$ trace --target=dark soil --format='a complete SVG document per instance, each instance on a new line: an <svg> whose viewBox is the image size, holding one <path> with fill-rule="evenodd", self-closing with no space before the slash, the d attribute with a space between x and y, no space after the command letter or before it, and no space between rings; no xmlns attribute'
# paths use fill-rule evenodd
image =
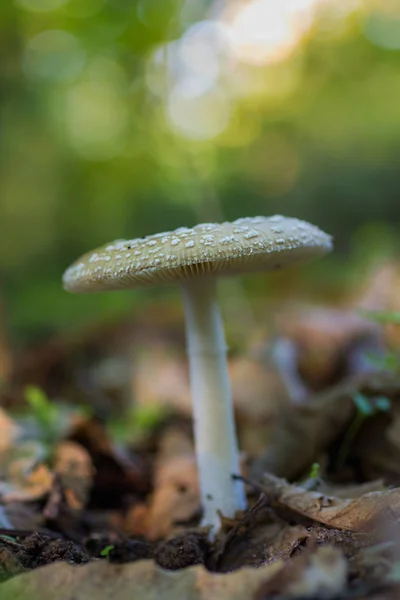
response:
<svg viewBox="0 0 400 600"><path fill-rule="evenodd" d="M23 568L30 569L36 568L56 561L64 561L78 565L89 562L90 556L77 546L74 542L61 539L56 539L47 535L36 532L27 537L23 540L14 542L4 539L0 539L0 542Z"/></svg>
<svg viewBox="0 0 400 600"><path fill-rule="evenodd" d="M155 544L142 540L123 540L109 545L106 538L90 539L86 540L82 547L71 541L60 539L55 539L48 535L35 532L25 538L12 541L6 537L0 538L0 571L2 581L27 569L32 569L58 561L65 561L71 564L80 565L99 558L115 563L124 563L153 558L162 567L169 570L175 570L194 565L205 563L208 551L208 545L204 535L190 532L172 539ZM107 549L106 556L101 554Z"/></svg>
<svg viewBox="0 0 400 600"><path fill-rule="evenodd" d="M143 559L149 559L154 557L154 545L151 543L139 540L127 540L114 545L109 554L108 555L110 562L116 563L120 563L132 562Z"/></svg>
<svg viewBox="0 0 400 600"><path fill-rule="evenodd" d="M300 554L305 546L307 533L297 536L292 544L288 541L285 555L269 556L265 548L265 539L266 533L278 540L280 533L281 522L273 517L260 500L246 515L244 519L217 539L215 544L210 544L204 532L190 531L170 539L154 543L140 539L130 539L116 540L108 536L94 535L84 540L81 545L65 539L56 539L52 536L36 532L24 538L18 538L14 541L5 536L0 537L0 570L3 580L27 569L33 569L57 561L65 561L71 564L80 565L96 559L107 560L113 563L124 563L153 558L163 569L176 570L203 563L210 570L220 572L228 572L245 565L257 567L277 558L287 558ZM362 549L371 542L371 536L321 527L310 527L307 532L317 545L327 544L339 547L347 557L355 558Z"/></svg>
<svg viewBox="0 0 400 600"><path fill-rule="evenodd" d="M154 553L154 557L157 563L162 567L166 569L175 570L198 564L204 564L208 553L208 545L205 536L197 533L190 533L159 543Z"/></svg>

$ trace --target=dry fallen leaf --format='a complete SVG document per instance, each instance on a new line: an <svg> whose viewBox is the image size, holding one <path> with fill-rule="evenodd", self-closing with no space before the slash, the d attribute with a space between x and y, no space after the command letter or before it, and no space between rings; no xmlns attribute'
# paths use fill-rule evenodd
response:
<svg viewBox="0 0 400 600"><path fill-rule="evenodd" d="M301 525L291 525L277 516L270 506L268 499L263 494L254 505L239 518L232 520L226 520L222 529L216 536L213 551L209 554L208 563L209 569L227 573L245 566L259 567L265 564L274 562L280 559L288 559L309 537L308 531Z"/></svg>
<svg viewBox="0 0 400 600"><path fill-rule="evenodd" d="M154 462L153 491L146 503L133 506L128 512L122 525L124 530L133 535L144 535L151 540L158 540L166 538L173 532L176 523L188 521L200 511L200 499L198 481L198 475L192 440L186 432L177 426L172 426L165 429L158 441L157 455Z"/></svg>
<svg viewBox="0 0 400 600"><path fill-rule="evenodd" d="M302 476L304 472L314 461L319 460L321 453L326 449L346 430L356 414L356 408L353 398L358 393L362 393L368 396L385 396L390 399L398 397L400 388L400 379L398 375L391 373L370 373L356 376L324 393L315 396L306 403L296 406L292 406L290 411L286 411L271 432L271 441L267 451L254 461L251 473L251 478L257 480L266 472L290 479Z"/></svg>
<svg viewBox="0 0 400 600"><path fill-rule="evenodd" d="M292 581L285 592L292 596L311 596L322 595L324 598L335 597L345 589L347 577L347 563L343 555L340 550L327 546L318 549L310 558L309 563L300 575L297 581Z"/></svg>
<svg viewBox="0 0 400 600"><path fill-rule="evenodd" d="M93 481L94 469L90 455L81 445L71 441L63 441L57 446L53 460L53 470L59 477L68 503L70 507L77 510L81 510L87 503Z"/></svg>
<svg viewBox="0 0 400 600"><path fill-rule="evenodd" d="M298 305L294 312L285 311L278 316L278 327L281 335L285 337L294 347L297 351L296 369L309 391L322 391L332 384L337 383L350 375L362 372L366 370L371 370L366 361L356 359L361 357L359 350L382 350L382 338L381 331L378 325L360 316L352 310L328 309L314 306L305 308L299 311Z"/></svg>
<svg viewBox="0 0 400 600"><path fill-rule="evenodd" d="M355 413L355 408L352 397L359 387L359 379L338 386L330 391L300 405L292 406L291 411L285 411L271 433L271 439L268 448L254 461L251 472L251 477L258 481L264 472L268 472L292 479L302 474L304 470L318 458L322 449L326 448L348 424Z"/></svg>
<svg viewBox="0 0 400 600"><path fill-rule="evenodd" d="M197 468L195 458L191 455L174 457L160 466L155 476L155 488L147 506L139 505L134 507L129 511L125 521L124 528L129 534L144 535L151 540L163 539L172 533L175 523L188 520L200 510L200 504Z"/></svg>
<svg viewBox="0 0 400 600"><path fill-rule="evenodd" d="M333 496L344 499L357 498L370 492L381 491L385 487L383 478L378 480L369 481L359 484L336 484L322 480L318 483L317 487L308 488L322 493L325 495ZM301 487L305 487L304 482Z"/></svg>
<svg viewBox="0 0 400 600"><path fill-rule="evenodd" d="M266 473L263 478L263 487L272 505L278 509L288 509L301 516L334 528L352 531L360 531L367 530L379 521L387 523L400 523L400 488L366 493L357 498L346 499L325 495L318 491L309 491L299 486L290 484L285 480Z"/></svg>
<svg viewBox="0 0 400 600"><path fill-rule="evenodd" d="M54 476L44 464L33 465L30 458L26 459L21 458L12 462L9 468L7 480L7 484L0 486L4 491L1 496L1 501L5 504L15 502L33 501L41 498L47 494L51 489L54 481Z"/></svg>
<svg viewBox="0 0 400 600"><path fill-rule="evenodd" d="M12 447L15 441L19 434L20 430L19 426L15 422L12 418L8 416L6 412L0 407L0 460L3 460L4 456Z"/></svg>
<svg viewBox="0 0 400 600"><path fill-rule="evenodd" d="M218 574L209 572L201 566L197 566L173 572L160 569L153 561L143 560L138 562L119 565L110 564L103 561L93 562L78 568L64 563L56 563L17 577L3 584L0 588L1 600L54 600L54 590L57 590L57 600L133 600L249 600L260 586L277 574L284 567L281 561L256 569L244 568L230 574Z"/></svg>
<svg viewBox="0 0 400 600"><path fill-rule="evenodd" d="M270 580L263 584L258 592L256 599L261 600L276 596L288 598L292 597L301 598L334 598L346 591L348 566L345 558L339 549L329 546L323 546L318 548L308 549L285 564L283 569Z"/></svg>

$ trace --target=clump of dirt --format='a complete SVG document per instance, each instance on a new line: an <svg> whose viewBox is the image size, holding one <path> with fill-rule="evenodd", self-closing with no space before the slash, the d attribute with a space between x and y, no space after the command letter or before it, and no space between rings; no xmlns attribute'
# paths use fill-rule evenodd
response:
<svg viewBox="0 0 400 600"><path fill-rule="evenodd" d="M205 535L194 532L179 536L167 541L159 543L154 553L154 557L157 563L163 568L171 570L176 570L195 565L205 563L209 549Z"/></svg>
<svg viewBox="0 0 400 600"><path fill-rule="evenodd" d="M41 566L57 561L66 561L77 565L89 562L90 556L77 546L74 542L61 539L55 539L50 536L35 532L18 544L14 551L14 555L23 567L32 569Z"/></svg>
<svg viewBox="0 0 400 600"><path fill-rule="evenodd" d="M106 538L90 538L85 541L82 548L74 542L36 532L19 541L13 541L5 538L0 540L0 545L4 544L4 548L0 548L0 571L2 579L6 579L25 570L32 569L58 561L63 561L76 565L81 565L97 558L114 563L121 564L146 559L154 559L163 568L169 570L176 570L199 564L205 564L209 553L209 546L205 533L189 532L165 541L156 543L143 540L122 540L109 544Z"/></svg>
<svg viewBox="0 0 400 600"><path fill-rule="evenodd" d="M108 555L110 562L122 564L128 562L133 562L139 560L153 558L154 550L154 545L149 542L138 540L126 540L114 545Z"/></svg>

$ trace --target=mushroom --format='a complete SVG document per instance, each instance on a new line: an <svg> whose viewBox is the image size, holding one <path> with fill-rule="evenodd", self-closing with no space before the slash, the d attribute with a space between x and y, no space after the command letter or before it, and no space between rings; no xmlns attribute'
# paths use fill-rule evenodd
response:
<svg viewBox="0 0 400 600"><path fill-rule="evenodd" d="M208 223L127 241L119 240L84 255L65 272L63 282L66 290L80 293L133 288L166 284L180 284L185 308L187 345L194 416L194 435L203 513L202 525L209 527L211 537L219 527L221 514L232 519L236 512L246 508L245 486L240 479L231 477L240 473L239 458L227 361L227 351L222 322L216 295L216 278L221 276L273 270L286 265L303 262L322 255L331 250L331 237L312 225L297 219L277 216L246 218L220 224Z"/></svg>

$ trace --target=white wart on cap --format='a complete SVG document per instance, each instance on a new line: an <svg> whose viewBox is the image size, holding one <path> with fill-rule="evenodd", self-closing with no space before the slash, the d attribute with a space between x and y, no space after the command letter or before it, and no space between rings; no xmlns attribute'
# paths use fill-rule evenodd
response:
<svg viewBox="0 0 400 600"><path fill-rule="evenodd" d="M172 232L163 233L132 240L119 240L86 254L66 271L63 279L65 288L69 291L82 293L167 284L180 283L198 276L221 276L275 269L290 264L302 262L324 254L332 248L331 237L309 223L293 218L288 218L277 215L270 217L241 218L233 222L200 224L192 228L180 228Z"/></svg>

